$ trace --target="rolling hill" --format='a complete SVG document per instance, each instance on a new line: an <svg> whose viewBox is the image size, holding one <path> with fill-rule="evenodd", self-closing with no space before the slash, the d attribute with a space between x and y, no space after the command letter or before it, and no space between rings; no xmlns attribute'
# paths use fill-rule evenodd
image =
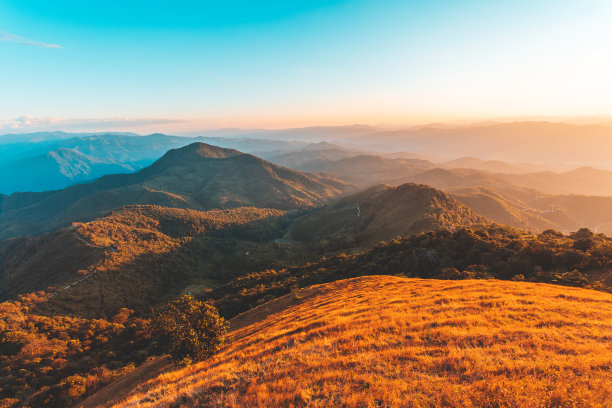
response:
<svg viewBox="0 0 612 408"><path fill-rule="evenodd" d="M451 191L450 195L469 208L478 214L482 215L495 222L520 228L535 232L540 232L549 229L569 230L566 224L561 225L557 222L546 219L544 211L540 212L530 206L522 201L508 194L486 187L474 187L472 188L465 188ZM571 230L577 230L579 227Z"/></svg>
<svg viewBox="0 0 612 408"><path fill-rule="evenodd" d="M528 188L505 186L501 186L497 188L482 187L463 188L449 191L450 195L477 213L486 217L494 222L527 229L534 232L541 232L550 228L567 233L586 227L594 231L612 235L612 197L606 196L560 195L545 194Z"/></svg>
<svg viewBox="0 0 612 408"><path fill-rule="evenodd" d="M489 222L484 218L476 214L443 192L424 185L406 184L396 187L382 185L339 199L327 206L316 210L296 220L287 235L292 239L311 244L315 243L321 250L344 250L356 247L369 247L382 240L387 240L400 236L409 235L441 228L453 229L473 224Z"/></svg>
<svg viewBox="0 0 612 408"><path fill-rule="evenodd" d="M600 407L611 403L609 331L612 314L612 295L589 290L541 284L493 281L436 281L384 276L369 276L312 286L264 304L232 319L230 344L210 359L185 368L173 366L166 360L154 360L85 400L79 407L248 406L252 407L291 406L329 407L398 406L498 407L505 406L569 406Z"/></svg>
<svg viewBox="0 0 612 408"><path fill-rule="evenodd" d="M363 153L358 150L327 142L320 142L318 143L311 143L298 149L285 150L280 150L258 153L259 156L276 164L287 167L299 170L308 170L301 167L305 164L313 161L326 160L336 160L355 156Z"/></svg>
<svg viewBox="0 0 612 408"><path fill-rule="evenodd" d="M337 200L329 205L305 214L287 214L280 210L243 207L227 210L202 211L146 205L126 206L111 211L101 218L85 223L79 223L36 237L20 237L7 240L0 245L0 267L5 299L13 299L18 295L42 290L57 294L42 306L45 310L91 317L111 315L123 306L143 312L163 298L202 282L197 292L225 283L238 275L272 267L286 267L296 262L315 261L319 255L368 248L380 241L439 228L453 229L486 221L447 195L430 187L414 185L404 185L399 187L380 186ZM174 158L166 158L171 164ZM164 167L163 161L157 165Z"/></svg>
<svg viewBox="0 0 612 408"><path fill-rule="evenodd" d="M422 159L405 159L399 158L395 159L387 158L377 155L372 155L362 154L360 155L339 159L322 159L305 162L293 167L302 170L323 172L338 175L350 182L365 187L383 183L390 184L400 184L409 181L413 175L418 174L427 169L430 169L434 167L433 163Z"/></svg>
<svg viewBox="0 0 612 408"><path fill-rule="evenodd" d="M334 197L354 187L331 176L296 171L278 166L248 154L201 143L194 143L182 148L171 150L150 166L132 174L114 175L105 176L93 182L73 186L65 189L40 193L16 193L2 200L2 208L0 214L0 238L44 232L72 222L91 219L110 209L132 204L146 204L202 210L248 206L286 210L301 209L322 205Z"/></svg>
<svg viewBox="0 0 612 408"><path fill-rule="evenodd" d="M38 306L47 312L92 317L111 316L124 306L144 313L167 296L180 292L190 285L199 284L201 290L226 281L240 272L256 270L270 264L261 262L258 256L245 256L245 252L258 248L262 256L265 243L282 234L284 211L244 207L230 210L199 211L151 206L128 206L113 211L105 217L88 223L81 223L36 237L20 237L4 241L0 247L0 271L4 288L4 299L16 299L18 295L43 291L54 295ZM270 254L265 261L275 257Z"/></svg>

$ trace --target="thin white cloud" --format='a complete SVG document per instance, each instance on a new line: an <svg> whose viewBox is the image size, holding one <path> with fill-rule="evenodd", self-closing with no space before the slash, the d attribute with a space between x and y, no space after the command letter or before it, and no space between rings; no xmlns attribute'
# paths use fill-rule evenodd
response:
<svg viewBox="0 0 612 408"><path fill-rule="evenodd" d="M54 117L42 117L22 116L12 120L0 121L0 132L12 132L35 131L55 129L72 130L85 130L130 128L155 125L163 125L184 123L184 119L162 118L135 118L121 117L99 118L76 118Z"/></svg>
<svg viewBox="0 0 612 408"><path fill-rule="evenodd" d="M23 37L13 34L8 33L0 30L0 42L9 42L17 44L36 47L49 48L63 48L62 46L55 44L51 44L35 41L29 40Z"/></svg>

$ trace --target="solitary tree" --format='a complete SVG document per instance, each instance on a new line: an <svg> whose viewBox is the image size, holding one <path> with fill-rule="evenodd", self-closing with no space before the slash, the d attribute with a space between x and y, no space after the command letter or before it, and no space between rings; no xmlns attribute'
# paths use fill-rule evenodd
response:
<svg viewBox="0 0 612 408"><path fill-rule="evenodd" d="M201 360L210 356L220 349L225 339L229 324L224 318L220 316L216 308L209 303L201 302L188 295L184 295L180 298L167 304L160 313L155 316L153 323L153 328L162 348L176 359L186 363L193 361Z"/></svg>

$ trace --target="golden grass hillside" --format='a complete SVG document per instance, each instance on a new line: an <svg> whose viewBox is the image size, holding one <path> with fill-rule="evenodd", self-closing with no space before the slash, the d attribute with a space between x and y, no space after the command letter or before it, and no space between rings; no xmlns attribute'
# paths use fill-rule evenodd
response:
<svg viewBox="0 0 612 408"><path fill-rule="evenodd" d="M114 401L104 401L100 392L86 402L86 406L141 407L185 407L208 406L235 407L329 407L333 406L362 407L598 407L612 405L612 295L597 291L544 284L487 280L446 281L413 279L386 276L368 276L309 287L267 303L232 319L231 341L225 349L209 360L184 368L171 367L169 371L134 388L113 389ZM127 378L125 384L139 383L135 378ZM131 374L147 377L145 371Z"/></svg>

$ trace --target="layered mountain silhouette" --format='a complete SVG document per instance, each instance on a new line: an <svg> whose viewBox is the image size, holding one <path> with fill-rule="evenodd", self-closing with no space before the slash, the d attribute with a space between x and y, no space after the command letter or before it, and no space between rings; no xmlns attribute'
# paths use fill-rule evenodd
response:
<svg viewBox="0 0 612 408"><path fill-rule="evenodd" d="M300 170L307 170L306 166L311 162L330 160L330 161L353 157L360 154L365 154L360 150L346 147L341 145L325 142L311 143L298 149L284 149L267 152L261 152L260 156L265 159L280 165Z"/></svg>
<svg viewBox="0 0 612 408"><path fill-rule="evenodd" d="M363 187L379 184L399 185L409 182L428 185L444 191L452 195L475 212L496 222L539 232L552 228L568 233L587 226L597 232L612 233L612 172L593 168L585 167L562 173L547 171L530 172L536 167L497 161L485 161L473 158L465 158L443 163L436 163L421 159L395 159L378 155L361 155L332 159L326 158L290 164L295 168L334 174L345 180ZM517 173L496 172L513 170Z"/></svg>
<svg viewBox="0 0 612 408"><path fill-rule="evenodd" d="M522 228L535 232L540 232L550 228L567 233L576 231L585 226L596 232L612 234L612 197L604 196L562 195L547 195L531 189L523 188L507 188L474 187L454 190L450 192L452 196L479 214L483 215L495 222Z"/></svg>
<svg viewBox="0 0 612 408"><path fill-rule="evenodd" d="M2 238L24 234L34 234L76 221L90 219L109 209L131 204L151 204L171 207L203 210L215 208L232 208L246 206L287 210L308 208L322 205L332 198L351 189L352 185L331 176L297 171L276 165L251 155L202 143L194 143L182 148L171 150L150 166L132 174L109 175L92 182L73 186L65 189L38 193L16 193L1 200L0 226Z"/></svg>
<svg viewBox="0 0 612 408"><path fill-rule="evenodd" d="M329 159L319 159L313 160L292 166L301 170L312 171L325 172L342 176L345 180L363 187L368 187L378 184L401 184L411 180L416 175L435 166L434 164L426 160L418 159L387 158L379 155L361 154L360 155L333 160Z"/></svg>
<svg viewBox="0 0 612 408"><path fill-rule="evenodd" d="M543 168L539 166L525 163L511 163L499 160L485 160L473 157L464 157L440 163L439 167L451 169L458 168L467 168L487 171L493 173L515 173L517 174L541 171Z"/></svg>
<svg viewBox="0 0 612 408"><path fill-rule="evenodd" d="M389 184L396 185L408 182L422 183L446 190L460 188L484 186L489 187L513 187L517 186L536 190L546 194L571 194L612 196L612 171L588 167L582 167L565 172L542 171L543 166L505 162L497 160L485 160L469 157L438 163L421 158L394 158L372 153L343 149L331 144L319 144L321 149L302 150L269 156L270 160L298 170L324 172L334 174L362 187L367 187L377 184Z"/></svg>
<svg viewBox="0 0 612 408"><path fill-rule="evenodd" d="M66 148L62 147L39 155L18 160L0 165L0 171L3 175L2 191L8 193L21 190L34 191L40 191L64 188L69 185L78 182L82 182L108 174L132 172L141 168L138 164L117 162L111 159L94 157L84 154L75 148Z"/></svg>
<svg viewBox="0 0 612 408"><path fill-rule="evenodd" d="M308 145L304 142L240 138L200 137L192 138L158 134L145 135L108 133L90 134L52 132L0 136L0 173L4 176L0 185L0 193L9 194L18 191L22 192L31 191L37 192L64 188L74 184L93 180L104 175L137 171L151 164L172 148L179 148L195 142L202 142L222 147L237 149L244 152L287 151Z"/></svg>

